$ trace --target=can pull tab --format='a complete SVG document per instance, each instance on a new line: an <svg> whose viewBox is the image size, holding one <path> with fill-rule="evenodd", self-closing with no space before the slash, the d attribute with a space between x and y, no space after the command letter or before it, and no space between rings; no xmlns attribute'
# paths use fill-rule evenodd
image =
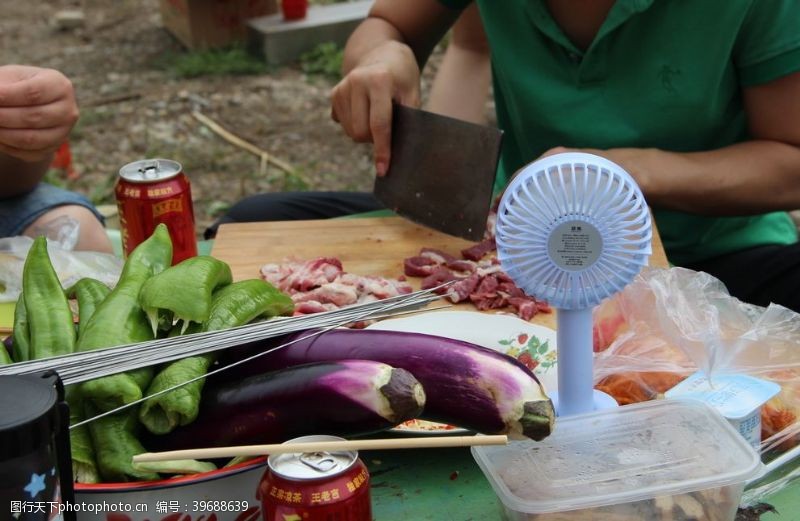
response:
<svg viewBox="0 0 800 521"><path fill-rule="evenodd" d="M156 159L153 160L143 161L138 170L141 174L143 179L157 179L160 168L159 161Z"/></svg>
<svg viewBox="0 0 800 521"><path fill-rule="evenodd" d="M336 467L338 463L328 452L310 452L308 453L302 453L299 458L300 462L309 467L321 473L326 473Z"/></svg>

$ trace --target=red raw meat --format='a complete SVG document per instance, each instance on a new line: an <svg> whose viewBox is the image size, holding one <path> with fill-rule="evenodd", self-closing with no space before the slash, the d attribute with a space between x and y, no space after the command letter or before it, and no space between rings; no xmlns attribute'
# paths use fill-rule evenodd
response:
<svg viewBox="0 0 800 521"><path fill-rule="evenodd" d="M463 257L470 260L477 261L484 257L488 253L496 250L496 242L494 237L490 237L468 248L462 250L461 253Z"/></svg>
<svg viewBox="0 0 800 521"><path fill-rule="evenodd" d="M423 279L420 285L421 289L430 289L445 283L457 280L460 278L450 270L443 266L437 266L431 274Z"/></svg>
<svg viewBox="0 0 800 521"><path fill-rule="evenodd" d="M456 303L467 300L475 290L479 283L480 277L476 275L471 275L467 277L459 280L446 289L448 298L453 302Z"/></svg>
<svg viewBox="0 0 800 521"><path fill-rule="evenodd" d="M438 249L423 247L420 251L420 256L428 258L438 264L445 264L452 261L458 260L457 258L450 254Z"/></svg>
<svg viewBox="0 0 800 521"><path fill-rule="evenodd" d="M454 260L446 263L446 267L454 271L462 272L467 273L474 273L478 269L478 265L475 261L465 260Z"/></svg>
<svg viewBox="0 0 800 521"><path fill-rule="evenodd" d="M470 295L470 299L475 305L477 309L483 311L491 309L502 309L508 305L508 300L505 296L495 293L493 294L488 294L480 295L474 294Z"/></svg>
<svg viewBox="0 0 800 521"><path fill-rule="evenodd" d="M404 259L403 266L404 264L404 274L408 276L417 277L425 277L431 274L436 266L440 266L437 262L431 258L426 256L419 255Z"/></svg>
<svg viewBox="0 0 800 521"><path fill-rule="evenodd" d="M497 278L493 276L484 276L481 280L475 292L479 296L484 294L488 295L491 294L495 294L499 286Z"/></svg>
<svg viewBox="0 0 800 521"><path fill-rule="evenodd" d="M453 283L439 291L447 294L447 298L455 303L470 300L479 310L498 309L512 307L518 316L529 321L537 312L551 312L547 303L526 295L502 269L496 256L485 256L490 252L496 250L495 238L491 237L460 252L466 259L457 259L445 252L430 248L422 248L419 255L404 259L404 273L409 276L422 277L421 289L430 289L448 282Z"/></svg>

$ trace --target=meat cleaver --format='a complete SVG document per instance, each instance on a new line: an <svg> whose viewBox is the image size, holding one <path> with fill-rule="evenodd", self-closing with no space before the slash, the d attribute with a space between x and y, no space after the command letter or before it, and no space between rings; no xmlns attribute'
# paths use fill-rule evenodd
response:
<svg viewBox="0 0 800 521"><path fill-rule="evenodd" d="M396 104L393 109L391 157L387 175L376 178L373 191L378 200L396 213L417 223L457 237L475 241L483 238L490 208L502 136L500 129L475 124Z"/></svg>

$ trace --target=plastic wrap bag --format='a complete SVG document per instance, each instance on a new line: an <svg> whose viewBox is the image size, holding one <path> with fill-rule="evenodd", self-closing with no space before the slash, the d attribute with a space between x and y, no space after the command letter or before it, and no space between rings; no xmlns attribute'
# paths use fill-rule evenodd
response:
<svg viewBox="0 0 800 521"><path fill-rule="evenodd" d="M774 382L781 386L781 391L762 408L762 460L766 463L767 473L751 485L745 495L746 503L751 504L784 486L800 472L794 468L800 459L800 315L777 304L766 308L750 305L730 296L722 283L710 275L681 268L666 269L646 269L623 291L602 303L594 312L595 332L595 354L594 377L595 387L615 397L620 404L660 398L662 394L696 371L701 370L709 375L720 374L745 374Z"/></svg>
<svg viewBox="0 0 800 521"><path fill-rule="evenodd" d="M78 222L68 217L63 217L49 222L47 228L39 231L48 237L48 252L52 263L64 288L67 288L83 277L92 277L111 287L115 285L121 272L123 260L111 254L87 251L71 251L77 241ZM33 240L25 235L0 239L0 302L15 302L22 289L22 277L24 262Z"/></svg>

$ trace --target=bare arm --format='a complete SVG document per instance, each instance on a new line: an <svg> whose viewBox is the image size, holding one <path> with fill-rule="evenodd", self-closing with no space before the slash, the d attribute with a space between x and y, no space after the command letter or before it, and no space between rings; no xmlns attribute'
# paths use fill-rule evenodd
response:
<svg viewBox="0 0 800 521"><path fill-rule="evenodd" d="M744 98L752 140L715 150L691 153L679 153L655 149L612 149L604 151L593 151L618 163L636 178L650 204L659 207L706 215L745 215L800 208L800 86L800 73L796 73L768 83L744 90Z"/></svg>
<svg viewBox="0 0 800 521"><path fill-rule="evenodd" d="M453 27L451 38L432 86L428 102L428 110L467 121L481 124L486 122L486 107L491 81L490 51L477 6L473 2L461 15Z"/></svg>
<svg viewBox="0 0 800 521"><path fill-rule="evenodd" d="M6 154L0 153L0 199L12 197L26 193L34 189L44 176L48 169L52 158L52 154L48 155L45 159L35 162L24 161L13 157Z"/></svg>
<svg viewBox="0 0 800 521"><path fill-rule="evenodd" d="M79 115L72 84L64 75L54 70L26 66L8 65L0 67L0 198L12 197L30 191L39 183L46 172L54 152L64 141Z"/></svg>
<svg viewBox="0 0 800 521"><path fill-rule="evenodd" d="M392 101L413 106L419 106L419 80L420 72L435 45L460 13L442 6L435 0L405 0L401 2L389 0L376 0L367 18L351 35L345 48L343 71L346 75L332 91L332 116L354 140L361 142L373 142L377 175L384 175L388 167L390 157Z"/></svg>

